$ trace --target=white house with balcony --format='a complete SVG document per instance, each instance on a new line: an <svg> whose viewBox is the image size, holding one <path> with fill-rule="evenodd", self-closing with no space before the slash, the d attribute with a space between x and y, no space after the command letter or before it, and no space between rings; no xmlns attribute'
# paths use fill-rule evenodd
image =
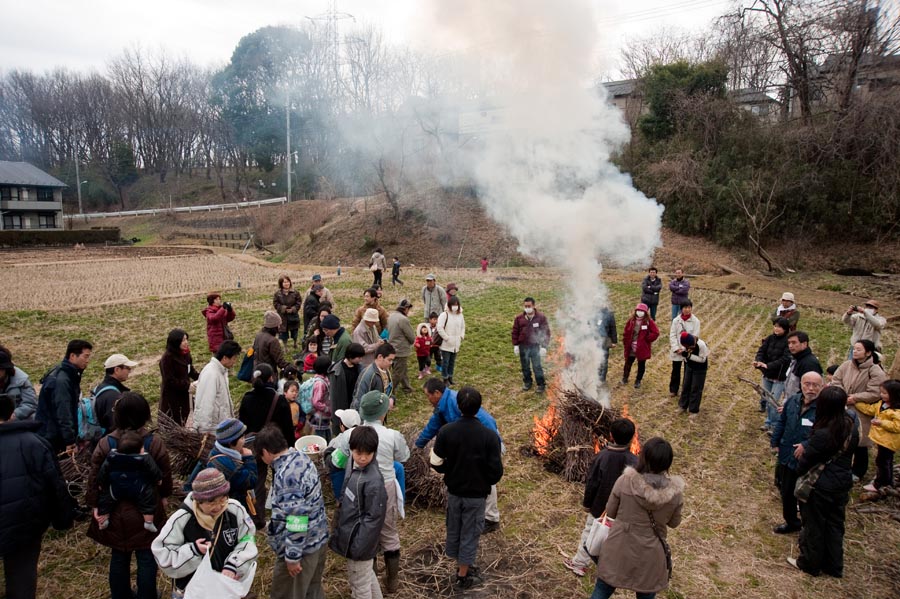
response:
<svg viewBox="0 0 900 599"><path fill-rule="evenodd" d="M2 216L0 230L23 229L59 229L63 227L62 190L67 185L34 166L24 162L0 161L0 212Z"/></svg>

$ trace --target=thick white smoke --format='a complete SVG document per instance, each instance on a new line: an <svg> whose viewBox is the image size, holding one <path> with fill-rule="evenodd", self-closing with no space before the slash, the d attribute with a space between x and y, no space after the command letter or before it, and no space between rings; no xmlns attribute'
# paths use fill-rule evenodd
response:
<svg viewBox="0 0 900 599"><path fill-rule="evenodd" d="M576 358L567 374L567 382L608 404L608 395L597 387L597 369L601 355L596 336L596 314L607 301L607 290L600 280L601 258L620 266L646 264L660 241L661 206L635 189L628 178L609 162L611 152L628 140L629 131L617 109L608 105L593 84L598 63L596 49L600 35L591 0L569 0L557 4L540 0L507 0L488 2L472 0L436 1L431 4L433 21L426 28L432 45L468 49L472 87L489 80L486 98L501 114L501 126L471 142L472 171L487 211L520 241L520 250L564 270L567 295L557 318L565 333L566 350Z"/></svg>

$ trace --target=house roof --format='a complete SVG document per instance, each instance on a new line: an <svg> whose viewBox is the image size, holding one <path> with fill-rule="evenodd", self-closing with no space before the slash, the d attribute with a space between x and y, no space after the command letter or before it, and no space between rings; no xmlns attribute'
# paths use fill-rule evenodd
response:
<svg viewBox="0 0 900 599"><path fill-rule="evenodd" d="M638 79L629 79L625 80L606 82L602 83L602 85L612 97L628 96L634 93L637 87Z"/></svg>
<svg viewBox="0 0 900 599"><path fill-rule="evenodd" d="M777 100L768 95L762 90L747 88L741 89L729 91L728 94L732 100L740 104L764 104L769 103L778 104Z"/></svg>
<svg viewBox="0 0 900 599"><path fill-rule="evenodd" d="M49 174L26 162L22 162L0 161L0 185L9 185L32 186L61 188L68 186Z"/></svg>

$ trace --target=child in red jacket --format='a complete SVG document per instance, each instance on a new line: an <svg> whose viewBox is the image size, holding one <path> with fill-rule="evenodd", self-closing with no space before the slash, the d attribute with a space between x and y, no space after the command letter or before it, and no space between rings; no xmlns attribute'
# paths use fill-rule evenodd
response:
<svg viewBox="0 0 900 599"><path fill-rule="evenodd" d="M421 323L418 328L418 333L414 343L419 369L418 379L422 379L426 376L431 374L430 366L431 362L430 358L432 341L431 331L428 323Z"/></svg>

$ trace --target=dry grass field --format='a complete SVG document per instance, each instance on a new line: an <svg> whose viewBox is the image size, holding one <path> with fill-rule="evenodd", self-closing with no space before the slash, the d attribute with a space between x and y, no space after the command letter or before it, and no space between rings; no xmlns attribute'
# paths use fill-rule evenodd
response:
<svg viewBox="0 0 900 599"><path fill-rule="evenodd" d="M673 582L662 597L769 599L819 596L858 599L900 597L900 525L885 516L857 514L856 489L848 512L844 579L810 578L790 568L784 559L797 553L795 536L775 536L770 530L780 519L779 501L772 483L773 462L752 391L735 380L738 375L755 376L749 366L761 338L770 331L766 313L775 305L774 285L747 279L743 283L752 293L732 293L711 277L696 280L693 297L703 336L713 353L701 414L694 422L680 415L666 392L670 367L662 339L656 343L642 390L612 386L613 406L628 405L644 439L660 434L670 440L677 451L673 472L686 477L685 522L669 535L675 562ZM234 328L238 341L247 344L260 326L279 273L286 270L305 283L314 268L273 266L228 257L201 255L107 262L95 261L47 266L0 266L7 283L0 302L0 342L11 347L18 362L35 380L61 356L67 339L82 336L94 341L97 358L85 374L83 389L100 379L102 358L119 350L142 362L129 386L157 402L159 378L156 364L168 330L178 325L189 331L198 368L209 359L200 312L207 289L222 288L239 313ZM509 340L509 328L525 294L535 295L539 308L552 315L560 306L558 273L542 269L510 269L488 273L437 270L439 282L458 282L468 330L458 361L457 382L479 386L508 446L505 477L500 484L501 531L482 538L480 561L487 583L466 596L524 599L589 597L592 581L576 578L562 566L563 553L573 553L581 525L580 485L565 482L528 453L534 417L544 414L549 398L520 392L520 378ZM47 534L40 566L39 596L48 599L101 599L109 596L106 584L108 550L85 538L83 523L69 532ZM450 586L452 566L442 554L443 516L438 511L409 508L402 526L402 581L399 599L454 596ZM800 326L811 333L813 348L824 366L845 356L849 332L825 305L804 311ZM338 315L350 316L370 278L360 269L339 279L323 273L339 304ZM620 330L638 295L639 273L606 273ZM419 392L401 396L390 423L404 430L423 426L431 410ZM405 293L416 302L424 270L405 271L406 288L387 288L385 306L391 310ZM349 598L342 560L329 557L326 588L328 597ZM271 578L272 555L260 534L261 566L253 589L265 598ZM616 382L623 366L620 352L612 354L609 379ZM885 339L889 364L898 340L893 331ZM816 297L815 289L792 288L799 296ZM248 386L235 381L232 390L238 399ZM238 274L245 287L233 290Z"/></svg>

